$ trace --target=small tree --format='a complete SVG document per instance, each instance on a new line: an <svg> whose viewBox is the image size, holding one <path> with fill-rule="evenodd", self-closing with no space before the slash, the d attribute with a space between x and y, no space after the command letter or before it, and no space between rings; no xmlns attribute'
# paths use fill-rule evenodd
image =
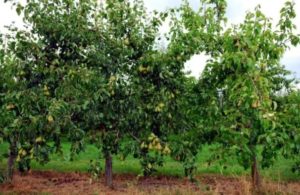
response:
<svg viewBox="0 0 300 195"><path fill-rule="evenodd" d="M216 139L221 144L223 157L234 154L237 156L239 163L245 167L251 167L251 175L254 188L259 188L261 184L258 168L261 162L263 167L270 166L273 160L276 156L279 148L273 146L285 139L284 136L276 131L276 127L278 123L277 117L276 106L272 95L278 90L278 86L282 85L283 80L277 79L286 72L280 64L280 60L284 52L288 47L288 42L296 46L299 42L299 37L293 34L294 25L291 20L295 17L294 4L288 1L281 11L281 18L279 22L277 30L273 30L270 20L257 8L254 13L248 13L244 23L224 31L221 51L207 66L203 78L213 86L212 94L217 95L217 89L221 89L223 95L222 104L217 107L219 100L215 98L212 105L215 111L219 112L214 119L219 126ZM262 159L258 158L260 152L260 146L262 149Z"/></svg>
<svg viewBox="0 0 300 195"><path fill-rule="evenodd" d="M131 86L133 80L132 71L135 64L154 47L156 33L161 22L158 16L148 17L141 1L117 1L113 0L100 4L91 0L76 2L66 0L56 1L43 1L29 0L26 5L16 4L16 11L24 17L24 22L29 26L27 30L12 32L7 49L7 59L5 63L7 78L12 79L12 86L8 87L4 97L7 108L5 112L11 117L5 116L4 121L1 125L7 130L5 135L7 139L14 139L11 149L18 145L19 151L18 160L25 160L28 166L31 157L30 152L38 143L48 147L42 150L44 155L33 155L41 160L48 160L49 148L48 141L55 140L55 148L59 148L62 135L67 135L72 143L71 151L73 155L82 150L86 133L99 135L94 143L101 148L106 161L106 178L108 186L112 186L112 154L118 153L120 140L132 129L126 119L130 118L128 110L133 110L132 105L134 98L126 99L131 96L136 89ZM26 93L31 95L29 97L24 95Z"/></svg>
<svg viewBox="0 0 300 195"><path fill-rule="evenodd" d="M49 161L49 154L53 151L60 151L60 144L61 136L68 133L69 137L72 141L72 151L77 151L82 148L82 131L72 121L72 112L73 108L69 98L65 100L62 92L69 87L63 84L66 80L66 76L72 68L80 70L86 59L84 54L88 51L86 48L91 38L90 34L88 8L85 1L77 4L67 1L33 1L28 1L26 5L16 4L16 10L18 14L22 15L24 21L28 27L26 30L19 30L12 27L7 39L7 44L5 48L5 56L2 68L5 80L3 85L5 90L2 94L4 104L2 107L1 125L5 139L10 143L10 151L8 163L8 175L11 179L15 157L18 162L20 171L27 171L30 167L30 162L33 158L42 163ZM54 146L48 142L54 140Z"/></svg>
<svg viewBox="0 0 300 195"><path fill-rule="evenodd" d="M207 93L199 94L199 86L191 79L186 78L182 70L186 62L194 55L202 53L210 56L214 56L219 53L219 49L221 41L221 32L226 21L225 12L227 6L226 1L209 1L203 1L198 11L193 10L186 1L184 3L176 13L172 15L173 21L171 31L169 35L170 39L170 44L167 50L167 55L174 60L167 63L173 64L171 69L176 71L176 78L173 82L176 86L177 92L175 98L174 110L171 111L176 114L172 121L173 127L172 132L169 137L172 144L171 150L173 158L183 163L186 176L193 180L193 176L196 170L196 157L201 147L206 141L205 136L208 129L202 124L203 120L207 120L206 113L202 111L207 105L203 104L203 97Z"/></svg>
<svg viewBox="0 0 300 195"><path fill-rule="evenodd" d="M135 148L135 156L142 159L141 161L144 171L144 175L150 174L154 171L156 165L163 166L163 156L171 152L173 157L184 163L186 175L192 176L195 169L195 155L198 151L199 145L199 140L193 139L200 136L195 136L195 121L191 120L190 114L191 106L188 105L188 96L192 94L192 90L190 84L183 71L185 62L190 59L193 55L203 52L213 54L213 46L217 44L218 40L214 40L215 36L221 31L221 24L224 18L224 9L226 5L224 1L216 3L209 1L204 1L202 6L199 11L194 11L186 1L178 10L170 10L165 13L161 13L162 19L169 17L171 20L171 29L165 38L170 41L165 50L153 49L148 52L133 66L136 70L136 79L134 83L137 87L136 93L138 102L136 115L137 119L133 124L134 128L132 133L141 145ZM192 147L185 146L188 141ZM203 9L206 5L210 9Z"/></svg>
<svg viewBox="0 0 300 195"><path fill-rule="evenodd" d="M88 124L93 124L92 131L101 142L100 146L105 160L105 176L107 185L112 187L112 155L120 153L121 141L128 137L135 140L134 132L136 131L134 122L139 111L137 107L137 94L140 92L134 83L136 79L136 65L140 63L145 56L153 50L158 29L161 24L159 16L148 16L143 5L143 1L123 1L111 0L106 2L98 9L100 9L96 16L96 32L101 35L95 45L96 51L94 57L104 57L99 61L95 61L93 69L100 69L99 74L103 76L106 82L106 89L109 95L101 100L97 99L92 99L90 105L94 107L93 112L101 116L100 120L95 120ZM94 93L93 89L90 93Z"/></svg>

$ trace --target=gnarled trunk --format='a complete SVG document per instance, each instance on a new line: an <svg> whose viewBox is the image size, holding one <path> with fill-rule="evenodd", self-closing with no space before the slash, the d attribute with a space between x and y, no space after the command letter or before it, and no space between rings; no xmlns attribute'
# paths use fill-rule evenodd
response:
<svg viewBox="0 0 300 195"><path fill-rule="evenodd" d="M252 183L254 190L259 190L261 186L261 179L259 173L257 161L256 156L253 156L251 170Z"/></svg>
<svg viewBox="0 0 300 195"><path fill-rule="evenodd" d="M105 154L105 181L107 186L111 188L113 188L112 173L112 158L111 154L107 154L106 156Z"/></svg>
<svg viewBox="0 0 300 195"><path fill-rule="evenodd" d="M7 179L8 181L12 181L14 173L14 166L15 160L17 156L16 143L14 142L10 144L9 152L9 156L7 164Z"/></svg>

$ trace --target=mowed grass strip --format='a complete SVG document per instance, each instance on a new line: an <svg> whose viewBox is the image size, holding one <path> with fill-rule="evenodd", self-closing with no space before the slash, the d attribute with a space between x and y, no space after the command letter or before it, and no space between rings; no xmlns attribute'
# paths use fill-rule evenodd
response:
<svg viewBox="0 0 300 195"><path fill-rule="evenodd" d="M90 160L95 160L99 158L100 151L93 145L86 145L85 151L75 156L74 160L70 162L70 143L66 142L62 143L63 151L63 155L53 154L49 162L43 166L32 160L32 170L43 170L65 172L87 172L90 164ZM245 169L237 164L236 159L231 157L226 160L226 162L220 163L216 162L209 165L207 161L211 156L211 152L210 150L212 146L204 146L197 156L197 174L216 174L232 176L241 176L248 175L250 171ZM294 161L285 159L280 156L272 167L262 170L261 172L264 178L276 181L300 181L300 176L290 171ZM141 167L138 159L136 159L131 156L127 157L123 162L118 156L114 156L113 165L113 171L120 174L124 173L137 174L141 174ZM184 173L182 165L169 157L166 157L164 167L158 167L157 175L166 175L170 176L183 177ZM8 148L8 144L3 142L0 146L0 155L3 156L3 154L7 152ZM1 170L5 169L6 163L6 159L1 159L0 166ZM101 162L104 166L104 161L102 158Z"/></svg>

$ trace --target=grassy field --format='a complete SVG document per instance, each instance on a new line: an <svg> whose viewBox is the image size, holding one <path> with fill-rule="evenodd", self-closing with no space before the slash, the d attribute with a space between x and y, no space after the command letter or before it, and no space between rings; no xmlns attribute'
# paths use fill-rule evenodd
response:
<svg viewBox="0 0 300 195"><path fill-rule="evenodd" d="M64 156L55 155L51 156L51 161L45 165L40 165L33 161L32 164L32 168L35 170L52 170L62 172L71 172L75 171L86 172L88 169L90 160L94 160L99 156L99 152L97 148L91 145L87 145L86 151L79 154L73 161L69 161L69 153L70 143L63 143ZM247 175L249 172L249 170L245 170L240 166L236 162L234 158L230 158L226 163L227 168L225 170L219 163L215 163L209 166L208 165L207 160L210 156L210 150L209 146L205 146L198 156L197 159L198 174L205 174L210 173L223 175L236 176ZM294 163L290 160L287 160L283 158L279 158L275 164L271 168L263 170L262 174L264 178L273 180L278 181L295 181L300 180L300 175L297 175L291 172L291 165ZM121 161L116 155L113 162L113 169L115 173L132 173L137 174L141 173L141 167L138 160L132 157L128 157L125 161ZM183 176L183 169L180 163L176 162L170 158L166 158L166 164L162 167L158 168L158 174L169 175L181 177ZM8 144L0 144L0 155L7 151ZM6 161L5 159L0 162L0 168L4 169Z"/></svg>

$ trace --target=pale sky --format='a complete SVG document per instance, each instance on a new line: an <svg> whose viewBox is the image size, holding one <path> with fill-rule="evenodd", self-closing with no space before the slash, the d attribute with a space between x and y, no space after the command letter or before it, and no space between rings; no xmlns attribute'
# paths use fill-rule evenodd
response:
<svg viewBox="0 0 300 195"><path fill-rule="evenodd" d="M263 12L269 17L273 18L274 23L276 24L278 20L279 16L279 12L280 8L284 5L285 0L228 0L227 15L229 23L236 24L242 22L245 16L247 11L252 11L259 3ZM2 0L0 0L0 32L6 32L4 26L11 24L14 20L17 26L22 26L22 21L17 15L14 10L13 11L8 3L4 4ZM286 65L287 69L291 70L297 78L300 78L300 45L296 48L292 48L287 52L282 60L282 64ZM162 11L168 8L178 7L182 0L144 0L146 6L149 11L155 10ZM186 70L190 70L192 75L198 78L205 65L206 57L202 55L195 55L186 65ZM295 0L296 4L295 8L297 15L298 13L295 23L298 27L297 33L300 33L300 2ZM193 8L198 9L200 4L198 0L188 0ZM165 31L168 27L165 25L161 31Z"/></svg>

